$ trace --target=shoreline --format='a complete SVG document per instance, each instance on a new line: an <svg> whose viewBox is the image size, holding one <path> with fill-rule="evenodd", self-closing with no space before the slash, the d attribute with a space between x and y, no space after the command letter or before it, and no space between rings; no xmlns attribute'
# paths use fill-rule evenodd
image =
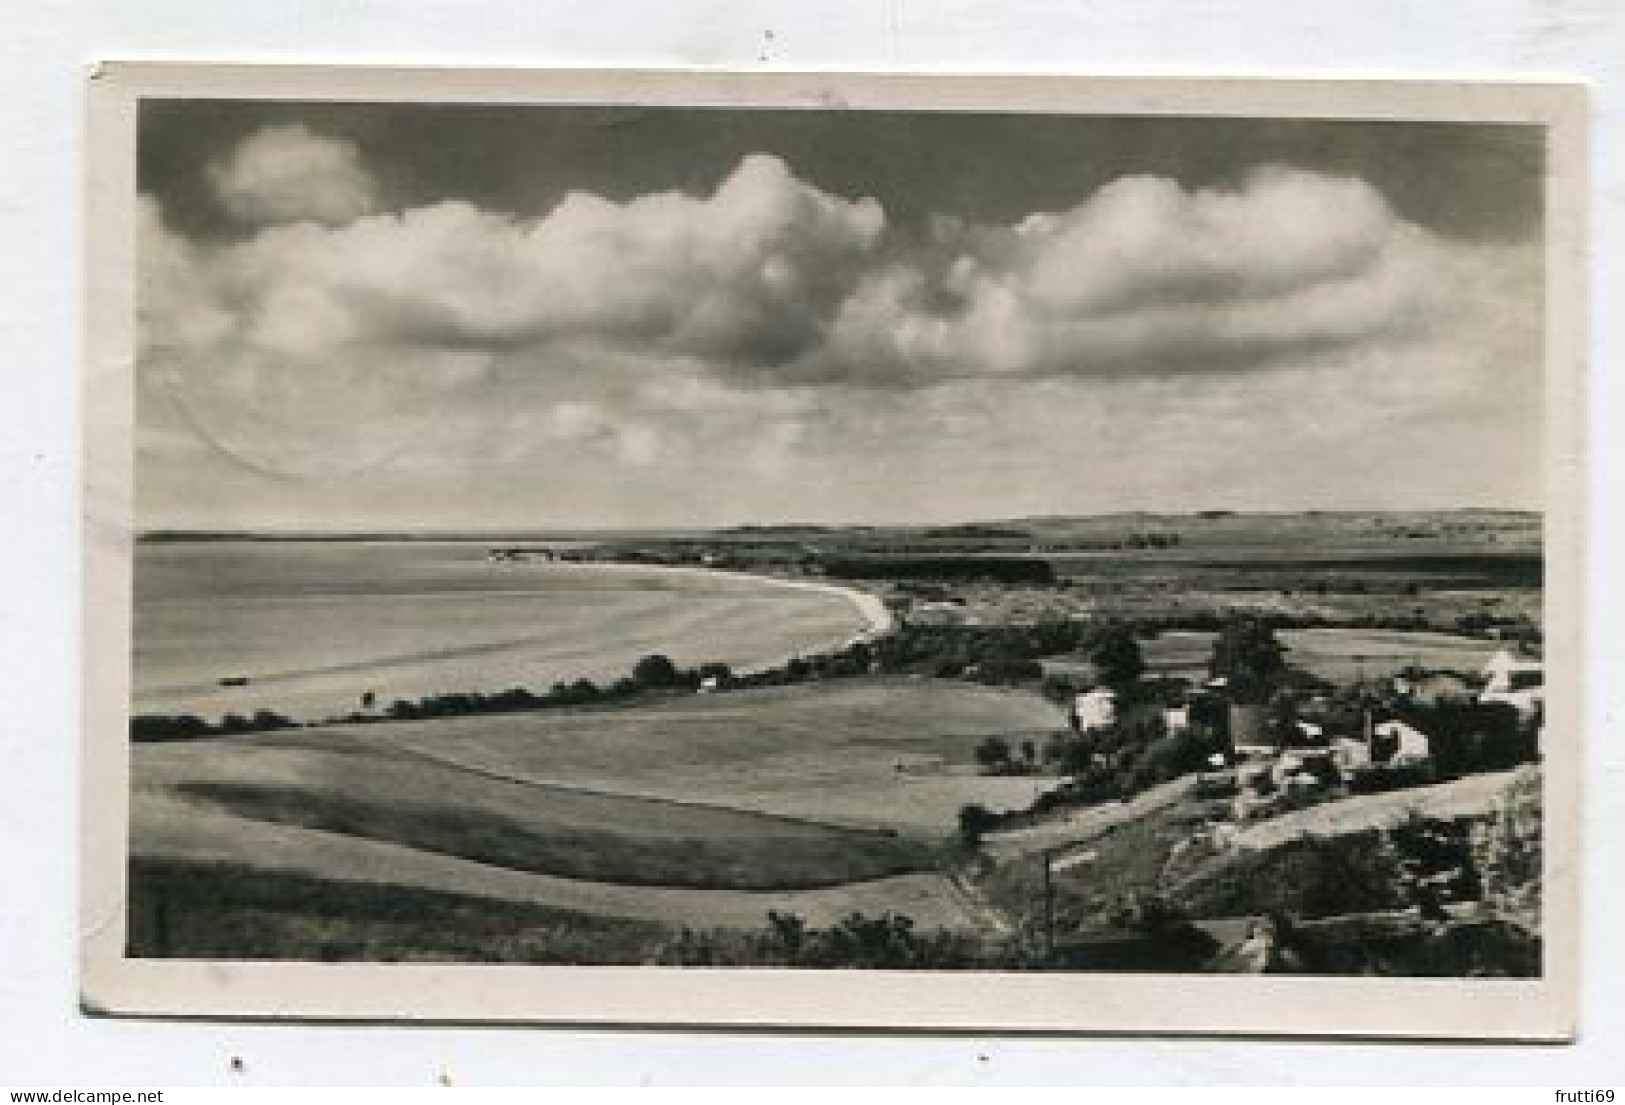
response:
<svg viewBox="0 0 1625 1105"><path fill-rule="evenodd" d="M614 561L591 561L567 565L598 569L607 568L631 572L648 571L700 578L723 578L749 583L765 583L783 588L835 595L847 600L868 624L867 628L846 639L846 644L872 640L896 629L896 620L879 596L852 586L808 579L768 575L756 572L713 568L697 565L674 565L648 564Z"/></svg>
<svg viewBox="0 0 1625 1105"><path fill-rule="evenodd" d="M781 588L834 595L846 600L867 624L866 628L835 641L811 644L805 649L770 658L737 670L736 675L750 676L786 666L792 659L848 648L855 644L871 642L892 632L897 626L897 620L878 595L854 587L810 579L790 578L736 570L712 568L699 565L662 565L612 561L590 561L566 566L622 570L629 573L651 571L695 578L720 578L753 584L768 584Z"/></svg>

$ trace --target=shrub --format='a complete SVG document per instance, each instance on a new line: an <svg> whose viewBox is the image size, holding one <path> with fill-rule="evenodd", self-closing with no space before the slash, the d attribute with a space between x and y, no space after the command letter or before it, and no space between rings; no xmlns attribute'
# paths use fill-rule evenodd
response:
<svg viewBox="0 0 1625 1105"><path fill-rule="evenodd" d="M651 654L640 659L633 668L632 679L640 686L648 688L663 688L672 686L680 682L680 674L675 664L664 654Z"/></svg>
<svg viewBox="0 0 1625 1105"><path fill-rule="evenodd" d="M1011 764L1011 747L1008 741L998 736L989 736L979 743L974 752L974 756L979 766L986 772L995 773L1008 769Z"/></svg>
<svg viewBox="0 0 1625 1105"><path fill-rule="evenodd" d="M888 912L874 917L855 911L825 929L813 928L797 915L772 911L762 929L744 934L715 930L707 931L683 930L656 951L655 962L666 965L695 966L759 966L876 969L965 969L1000 965L1009 955L997 947L984 949L966 937L942 931L921 934L910 916Z"/></svg>
<svg viewBox="0 0 1625 1105"><path fill-rule="evenodd" d="M980 847L985 833L999 826L1003 820L1001 816L978 804L968 804L961 807L958 818L959 837L966 847L973 849Z"/></svg>

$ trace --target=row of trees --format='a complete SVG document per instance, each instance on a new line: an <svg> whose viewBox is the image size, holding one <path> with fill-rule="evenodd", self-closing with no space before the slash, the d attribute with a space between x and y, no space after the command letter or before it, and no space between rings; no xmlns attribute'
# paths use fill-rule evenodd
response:
<svg viewBox="0 0 1625 1105"><path fill-rule="evenodd" d="M392 701L381 712L361 711L326 719L322 724L430 719L624 703L649 694L677 692L691 693L706 687L721 690L789 684L868 673L874 664L874 655L868 643L856 642L842 649L809 657L795 657L783 665L745 674L736 673L726 663L710 662L691 667L680 666L664 654L649 654L638 660L628 675L603 685L586 678L556 683L541 694L521 686L494 692L453 692ZM134 741L182 740L292 728L301 724L267 709L245 717L233 713L213 723L192 715L142 715L131 718L130 735Z"/></svg>
<svg viewBox="0 0 1625 1105"><path fill-rule="evenodd" d="M823 572L831 577L855 579L920 579L993 582L1047 586L1055 584L1057 574L1049 561L1031 556L925 556L857 556L825 559L822 563Z"/></svg>
<svg viewBox="0 0 1625 1105"><path fill-rule="evenodd" d="M720 663L707 663L691 668L680 667L665 654L648 654L636 662L630 674L603 686L586 679L554 684L548 691L539 695L521 687L491 694L461 693L430 696L419 700L396 700L385 710L388 718L397 720L514 712L541 709L577 707L622 702L653 692L668 691L691 692L709 683L720 686L735 680L730 666ZM369 720L362 715L351 720Z"/></svg>
<svg viewBox="0 0 1625 1105"><path fill-rule="evenodd" d="M131 718L129 725L130 739L135 742L156 742L190 740L259 732L267 732L297 727L298 723L271 710L260 710L250 715L229 713L217 722L210 722L193 715L138 715Z"/></svg>
<svg viewBox="0 0 1625 1105"><path fill-rule="evenodd" d="M1082 653L1107 670L1109 683L1132 681L1145 669L1132 628L1123 622L1052 619L1024 625L904 625L894 633L874 643L873 656L882 671L917 673L949 678L968 677L996 683L1035 681L1042 677L1041 658Z"/></svg>

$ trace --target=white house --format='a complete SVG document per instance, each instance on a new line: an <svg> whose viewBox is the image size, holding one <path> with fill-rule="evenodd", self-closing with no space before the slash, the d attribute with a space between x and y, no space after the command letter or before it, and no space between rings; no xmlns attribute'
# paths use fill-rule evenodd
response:
<svg viewBox="0 0 1625 1105"><path fill-rule="evenodd" d="M1330 749L1293 749L1283 752L1275 763L1271 773L1276 785L1284 788L1317 786L1324 775L1329 774L1332 762L1332 754Z"/></svg>
<svg viewBox="0 0 1625 1105"><path fill-rule="evenodd" d="M1370 766L1372 761L1369 743L1364 739L1349 737L1339 737L1333 739L1330 744L1332 755L1340 773L1346 778L1357 771Z"/></svg>
<svg viewBox="0 0 1625 1105"><path fill-rule="evenodd" d="M1374 728L1375 736L1396 748L1392 758L1395 762L1411 762L1428 759L1432 753L1430 739L1421 731L1399 719L1392 719L1377 724Z"/></svg>
<svg viewBox="0 0 1625 1105"><path fill-rule="evenodd" d="M1109 687L1098 687L1076 696L1073 702L1072 715L1075 726L1081 732L1110 727L1117 721L1117 693Z"/></svg>
<svg viewBox="0 0 1625 1105"><path fill-rule="evenodd" d="M1502 703L1514 706L1521 716L1527 717L1540 709L1544 695L1543 665L1541 660L1516 657L1509 650L1501 649L1485 665L1484 672L1487 682L1479 697L1480 703Z"/></svg>

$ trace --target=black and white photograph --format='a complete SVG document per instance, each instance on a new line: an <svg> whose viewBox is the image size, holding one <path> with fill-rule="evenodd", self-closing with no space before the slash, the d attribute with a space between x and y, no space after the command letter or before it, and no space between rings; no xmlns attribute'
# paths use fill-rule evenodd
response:
<svg viewBox="0 0 1625 1105"><path fill-rule="evenodd" d="M1504 1010L1486 1035L1561 1032L1576 846L1573 102L1561 90L566 77L534 94L400 77L334 95L321 81L129 82L92 211L92 257L106 257L87 416L111 428L92 446L88 530L99 665L85 734L98 904L110 959L152 978L227 964L256 978L616 968L611 1020L648 986L813 979L861 1006L871 973L956 987L953 1007L914 1013L890 998L857 1020L1110 1028L1095 994L1199 993L1207 1023L1224 1028L1228 984L1251 1028L1451 1032L1447 1004ZM977 1012L975 988L1061 986L1011 1015ZM1163 998L1123 1007L1129 1024L1191 1027ZM1362 987L1426 985L1431 1021ZM335 981L321 1000L234 1010L298 1013L346 1008ZM99 1005L155 1007L123 981ZM535 1013L522 996L491 1008L494 1019Z"/></svg>

